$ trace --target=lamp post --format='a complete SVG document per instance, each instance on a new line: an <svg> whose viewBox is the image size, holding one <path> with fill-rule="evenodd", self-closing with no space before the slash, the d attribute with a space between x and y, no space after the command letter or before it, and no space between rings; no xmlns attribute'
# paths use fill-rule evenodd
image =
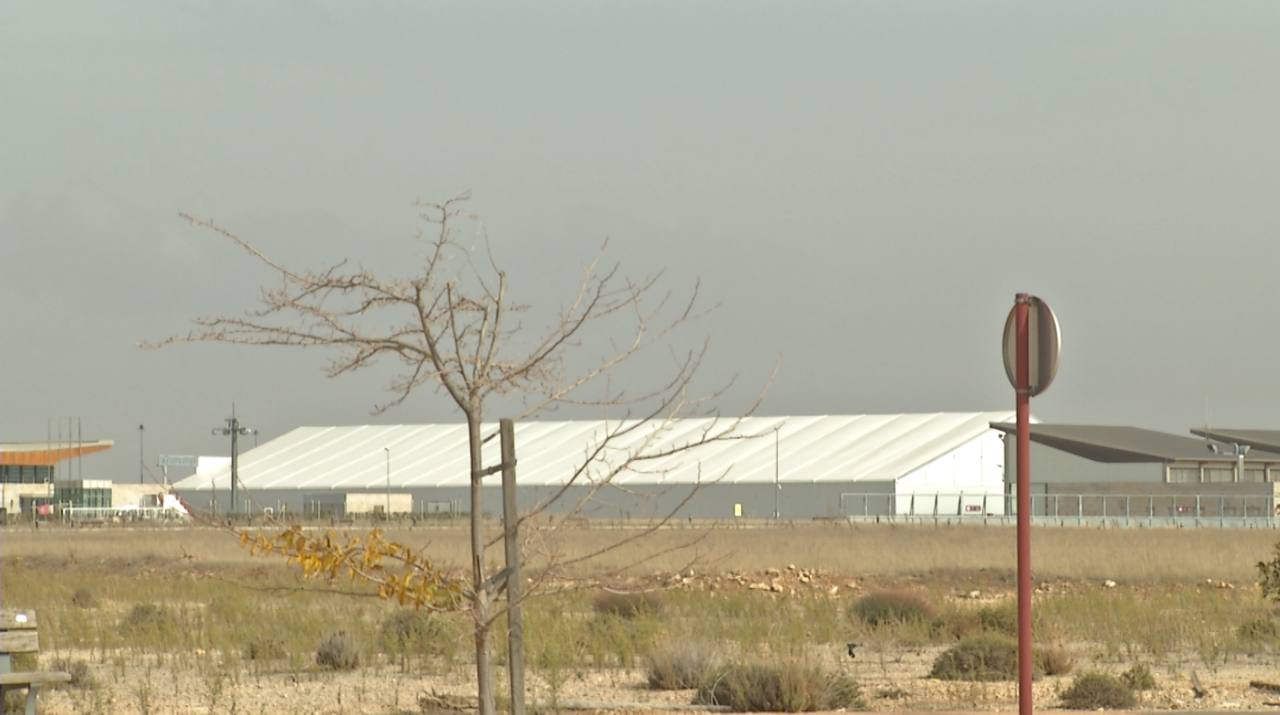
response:
<svg viewBox="0 0 1280 715"><path fill-rule="evenodd" d="M139 429L140 459L139 482L140 484L144 483L145 460L144 459L144 436L145 428L143 424L139 424Z"/></svg>
<svg viewBox="0 0 1280 715"><path fill-rule="evenodd" d="M237 485L238 479L238 436L253 434L255 430L241 426L235 414L234 404L232 417L226 419L227 426L223 428L213 428L212 434L220 436L231 436L231 461L230 474L231 478L230 491L231 498L230 513L234 515L236 511ZM215 499L214 510L216 516L217 510L217 505Z"/></svg>
<svg viewBox="0 0 1280 715"><path fill-rule="evenodd" d="M389 521L391 514L390 476L391 472L391 456L389 447L383 447L386 454L386 517Z"/></svg>

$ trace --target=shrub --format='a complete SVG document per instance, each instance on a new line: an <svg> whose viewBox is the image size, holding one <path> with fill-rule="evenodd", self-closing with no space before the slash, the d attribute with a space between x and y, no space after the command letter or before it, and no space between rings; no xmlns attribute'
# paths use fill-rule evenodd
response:
<svg viewBox="0 0 1280 715"><path fill-rule="evenodd" d="M1003 635L1012 638L1016 638L1018 633L1018 610L1016 600L1010 600L997 605L980 608L977 612L984 633Z"/></svg>
<svg viewBox="0 0 1280 715"><path fill-rule="evenodd" d="M151 603L139 603L133 605L130 610L122 619L120 625L122 630L131 633L162 633L173 629L174 623L172 615L162 606Z"/></svg>
<svg viewBox="0 0 1280 715"><path fill-rule="evenodd" d="M76 605L83 609L89 609L96 608L98 604L97 598L92 591L87 588L79 588L74 593L72 597L72 602Z"/></svg>
<svg viewBox="0 0 1280 715"><path fill-rule="evenodd" d="M696 688L702 685L713 672L718 671L720 658L715 648L708 643L680 641L671 643L656 649L649 656L648 681L650 688L660 690L672 690Z"/></svg>
<svg viewBox="0 0 1280 715"><path fill-rule="evenodd" d="M732 666L722 670L699 687L695 702L703 704L724 706L735 712L798 712L829 711L841 709L865 708L858 686L846 676L829 674L818 668L792 661L777 665L756 664Z"/></svg>
<svg viewBox="0 0 1280 715"><path fill-rule="evenodd" d="M1257 619L1246 622L1239 626L1238 633L1242 640L1254 642L1274 640L1280 637L1280 630L1275 622L1267 619Z"/></svg>
<svg viewBox="0 0 1280 715"><path fill-rule="evenodd" d="M940 655L933 664L930 677L944 680L989 681L1016 680L1018 676L1018 649L1016 641L1007 637L984 635L965 639Z"/></svg>
<svg viewBox="0 0 1280 715"><path fill-rule="evenodd" d="M603 615L613 615L626 619L632 619L641 615L648 614L655 615L661 611L664 603L662 592L637 592L619 593L608 591L600 591L593 596L592 603L593 610Z"/></svg>
<svg viewBox="0 0 1280 715"><path fill-rule="evenodd" d="M1033 654L1036 670L1050 676L1064 675L1071 672L1074 666L1074 660L1069 651L1057 646L1035 650Z"/></svg>
<svg viewBox="0 0 1280 715"><path fill-rule="evenodd" d="M379 644L383 652L393 655L408 653L426 653L432 641L443 637L440 626L429 613L407 608L399 608L383 620L379 627Z"/></svg>
<svg viewBox="0 0 1280 715"><path fill-rule="evenodd" d="M1001 635L1013 638L1017 638L1017 601L1009 601L993 606L986 606L978 609L958 608L947 615L936 619L932 624L935 635L946 634L959 639L985 634Z"/></svg>
<svg viewBox="0 0 1280 715"><path fill-rule="evenodd" d="M1092 672L1077 677L1061 697L1064 708L1076 710L1125 709L1133 707L1137 700L1132 690L1122 679L1099 672Z"/></svg>
<svg viewBox="0 0 1280 715"><path fill-rule="evenodd" d="M337 631L326 636L317 647L316 654L316 661L318 665L335 670L353 670L359 665L359 649L354 639L345 631Z"/></svg>
<svg viewBox="0 0 1280 715"><path fill-rule="evenodd" d="M883 624L932 621L936 615L934 607L920 595L905 591L878 591L867 594L855 601L851 608L851 614L872 626L878 626Z"/></svg>
<svg viewBox="0 0 1280 715"><path fill-rule="evenodd" d="M1154 690L1157 686L1156 680L1148 667L1144 664L1139 663L1132 666L1124 673L1119 678L1131 689L1137 691Z"/></svg>
<svg viewBox="0 0 1280 715"><path fill-rule="evenodd" d="M250 642L246 650L246 655L250 660L259 661L276 660L285 658L288 654L286 642L282 638L268 637L259 637Z"/></svg>

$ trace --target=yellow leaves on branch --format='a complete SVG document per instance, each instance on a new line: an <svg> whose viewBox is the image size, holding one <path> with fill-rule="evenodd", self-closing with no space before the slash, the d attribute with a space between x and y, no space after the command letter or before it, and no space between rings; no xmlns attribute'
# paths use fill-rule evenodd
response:
<svg viewBox="0 0 1280 715"><path fill-rule="evenodd" d="M249 546L251 554L266 556L277 553L287 558L287 563L300 565L304 578L322 577L332 580L345 575L351 580L377 584L379 598L396 600L402 605L435 610L452 610L461 606L461 583L448 577L425 557L415 553L406 545L387 541L381 529L375 529L363 536L344 533L340 536L331 529L313 537L295 525L275 535L240 533L241 546Z"/></svg>

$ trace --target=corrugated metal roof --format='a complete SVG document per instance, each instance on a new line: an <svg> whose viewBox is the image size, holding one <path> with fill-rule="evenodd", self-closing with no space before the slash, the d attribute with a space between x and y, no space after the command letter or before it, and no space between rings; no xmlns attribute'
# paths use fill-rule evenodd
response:
<svg viewBox="0 0 1280 715"><path fill-rule="evenodd" d="M742 419L734 439L705 444L687 452L641 462L614 478L614 484L689 483L722 479L722 483L773 482L777 467L779 480L786 483L889 481L902 477L989 431L989 423L1014 419L1012 411L885 415L758 417ZM363 490L386 488L389 449L391 488L466 487L469 477L466 425L458 424L433 425L301 427L239 456L240 482L250 490ZM611 442L591 469L595 475L642 449L650 453L692 443L707 431L724 430L732 420L686 419L665 424L594 421L529 421L515 424L519 482L523 485L562 484L584 461L606 432L622 426L636 428ZM179 490L228 489L230 466L182 479L174 485ZM496 437L484 446L485 466L501 461ZM485 424L483 434L495 434L497 424ZM775 463L775 429L779 456Z"/></svg>
<svg viewBox="0 0 1280 715"><path fill-rule="evenodd" d="M1235 456L1216 455L1206 449L1204 440L1128 426L1039 424L1032 425L1030 437L1033 441L1095 461L1107 463L1121 463L1167 461L1192 461L1201 462L1214 461L1235 462ZM1259 450L1249 452L1246 461L1280 461L1280 455ZM1012 434L1017 426L1010 424L991 424L993 427Z"/></svg>
<svg viewBox="0 0 1280 715"><path fill-rule="evenodd" d="M1262 449L1273 452L1280 452L1280 430L1245 429L1225 428L1205 428L1203 429L1192 429L1190 433L1227 443L1235 443L1249 445L1253 448Z"/></svg>

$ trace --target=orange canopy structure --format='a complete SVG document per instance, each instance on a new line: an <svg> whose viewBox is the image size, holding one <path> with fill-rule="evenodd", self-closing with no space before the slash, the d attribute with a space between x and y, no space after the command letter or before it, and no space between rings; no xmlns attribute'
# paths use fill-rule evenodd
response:
<svg viewBox="0 0 1280 715"><path fill-rule="evenodd" d="M0 443L0 465L27 466L56 466L59 462L73 458L107 450L114 446L114 440L97 440L86 442L73 443L37 442L22 442Z"/></svg>

